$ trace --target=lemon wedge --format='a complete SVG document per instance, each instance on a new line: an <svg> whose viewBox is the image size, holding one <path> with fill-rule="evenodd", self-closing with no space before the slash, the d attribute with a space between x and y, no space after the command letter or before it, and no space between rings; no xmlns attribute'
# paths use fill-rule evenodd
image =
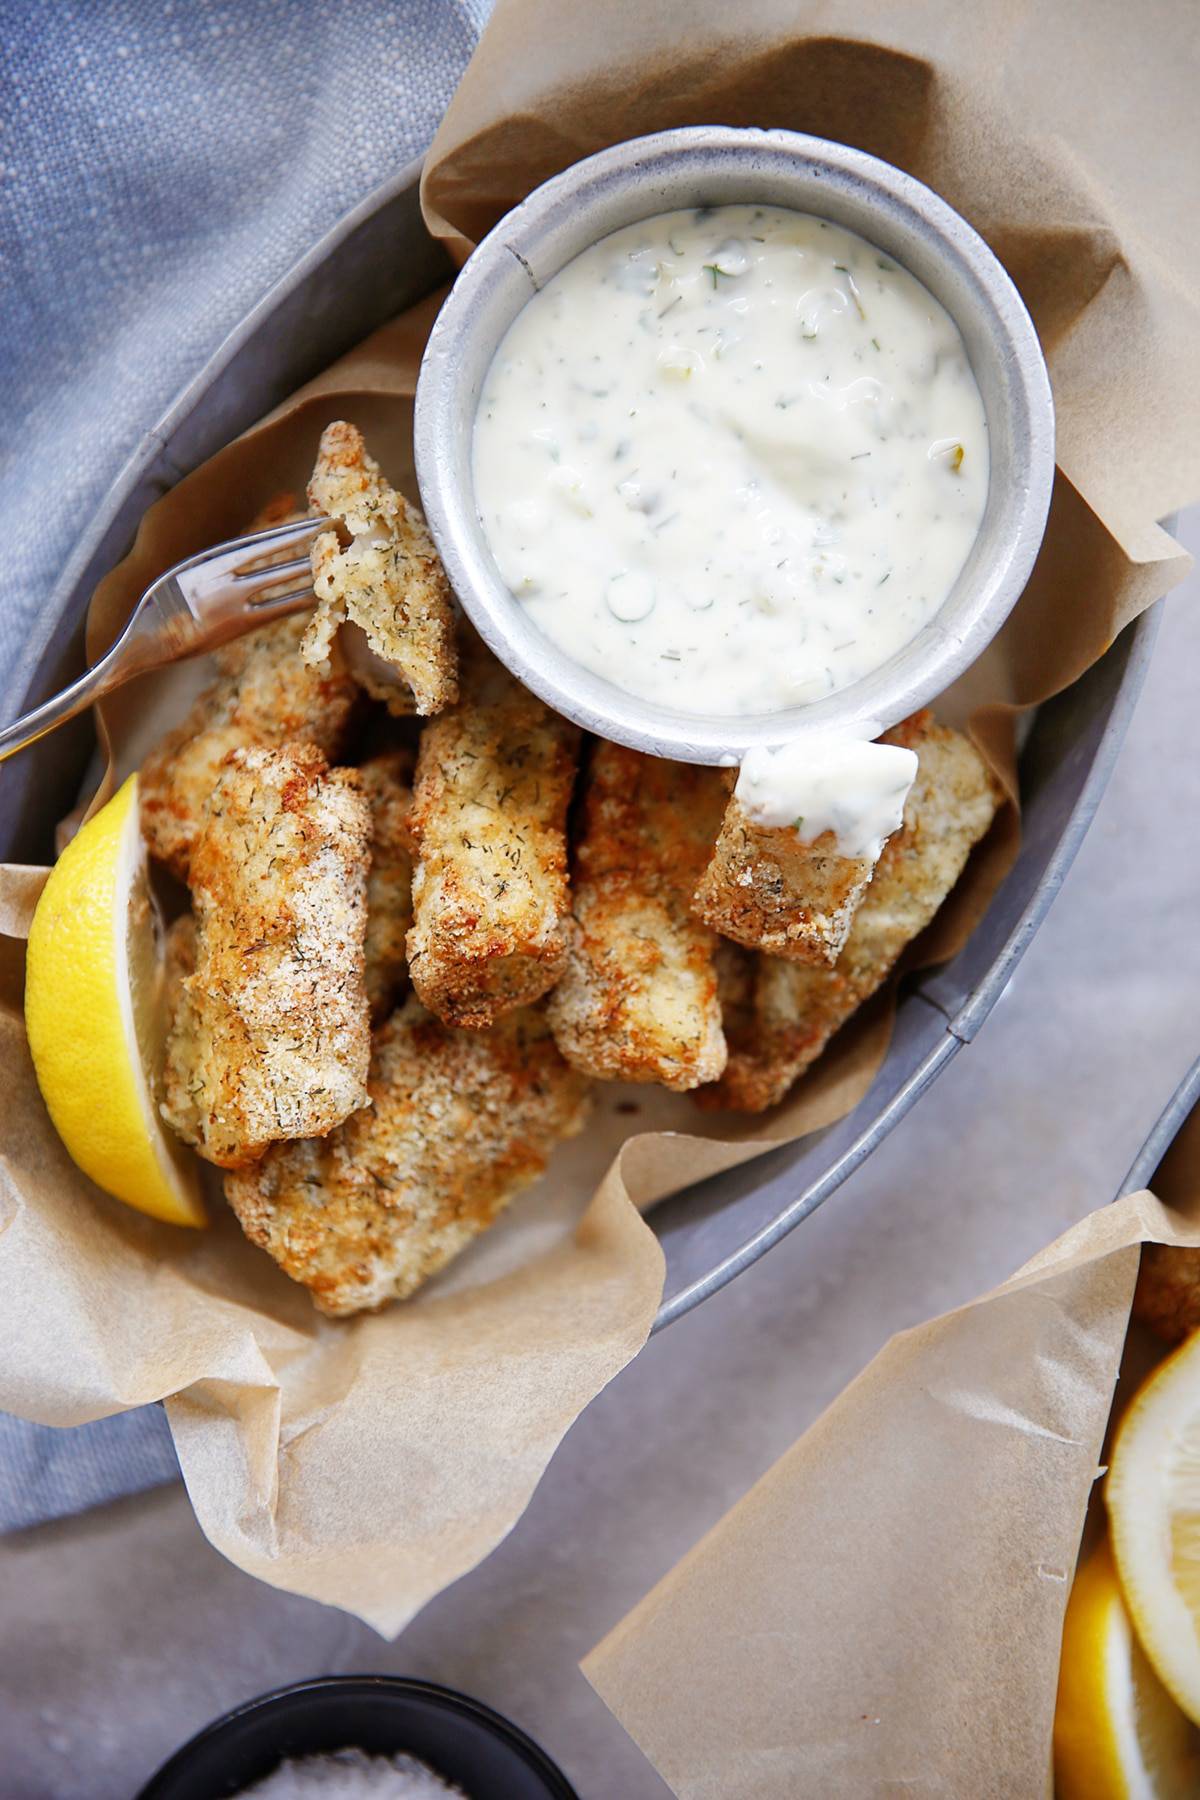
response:
<svg viewBox="0 0 1200 1800"><path fill-rule="evenodd" d="M1133 1398L1115 1439L1106 1489L1114 1554L1128 1609L1141 1642L1162 1681L1191 1720L1200 1724L1200 1336L1197 1332L1154 1369Z"/></svg>
<svg viewBox="0 0 1200 1800"><path fill-rule="evenodd" d="M97 1185L129 1205L162 1220L195 1227L206 1223L196 1166L163 1123L157 1102L166 1026L161 924L149 884L146 854L140 832L136 774L71 841L50 874L35 911L27 946L25 1008L27 1034L38 1082L53 1123L72 1159Z"/></svg>
<svg viewBox="0 0 1200 1800"><path fill-rule="evenodd" d="M1055 1800L1194 1800L1200 1779L1194 1734L1189 1723L1158 1680L1132 1630L1109 1546L1102 1543L1076 1575L1066 1613L1054 1729Z"/></svg>

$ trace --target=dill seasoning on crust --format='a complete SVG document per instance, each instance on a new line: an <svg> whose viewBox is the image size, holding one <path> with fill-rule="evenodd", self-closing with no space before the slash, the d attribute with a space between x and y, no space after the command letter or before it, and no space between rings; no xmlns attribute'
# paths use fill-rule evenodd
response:
<svg viewBox="0 0 1200 1800"><path fill-rule="evenodd" d="M565 922L569 916L566 823L581 733L517 683L480 645L473 645L464 659L462 702L426 726L421 739L408 829L415 851L412 884L413 923L407 939L409 973L418 998L446 1024L483 1029L509 1011L542 997L559 978L566 958Z"/></svg>

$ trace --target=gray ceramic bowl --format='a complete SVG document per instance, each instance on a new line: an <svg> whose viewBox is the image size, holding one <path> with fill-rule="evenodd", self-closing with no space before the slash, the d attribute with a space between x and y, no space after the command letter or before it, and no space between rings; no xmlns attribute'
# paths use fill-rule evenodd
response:
<svg viewBox="0 0 1200 1800"><path fill-rule="evenodd" d="M1006 272L972 228L925 186L876 158L833 142L786 131L711 126L673 130L627 142L583 160L541 186L494 228L461 272L429 338L416 393L415 442L417 476L430 529L464 609L493 651L532 691L588 730L654 754L702 763L817 731L875 720L888 727L936 696L980 654L1004 621L1028 579L1045 528L1054 468L1053 406L1045 365L1032 321ZM634 698L576 664L538 632L501 580L478 518L472 479L472 428L483 381L497 347L531 295L587 246L620 227L665 210L740 201L764 202L816 214L851 228L908 268L940 300L962 333L987 413L991 457L990 493L980 535L942 610L911 643L873 675L819 702L748 720L690 714Z"/></svg>

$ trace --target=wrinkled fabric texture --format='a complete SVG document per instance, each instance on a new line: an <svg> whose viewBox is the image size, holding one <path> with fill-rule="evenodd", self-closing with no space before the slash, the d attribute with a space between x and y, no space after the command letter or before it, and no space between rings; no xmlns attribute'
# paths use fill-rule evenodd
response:
<svg viewBox="0 0 1200 1800"><path fill-rule="evenodd" d="M18 649L38 633L40 608L82 527L143 435L257 300L344 214L427 146L491 7L489 0L38 0L0 0L0 379L6 428L0 452L0 507L5 524L5 554L0 570L0 671L10 672Z"/></svg>
<svg viewBox="0 0 1200 1800"><path fill-rule="evenodd" d="M7 689L17 664L35 656L49 627L44 602L80 531L143 436L254 304L342 216L426 148L489 13L489 0L34 0L0 0L0 380L6 426L0 446L0 508L6 539L0 570L0 671ZM0 1530L16 1529L174 1478L178 1470L161 1408L150 1408L70 1431L52 1432L0 1416Z"/></svg>

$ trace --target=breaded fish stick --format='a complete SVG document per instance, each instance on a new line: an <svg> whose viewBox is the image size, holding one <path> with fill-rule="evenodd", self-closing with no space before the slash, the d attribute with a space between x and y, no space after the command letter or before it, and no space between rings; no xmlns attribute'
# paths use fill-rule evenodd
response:
<svg viewBox="0 0 1200 1800"><path fill-rule="evenodd" d="M457 656L449 584L420 512L391 487L368 452L357 426L338 420L324 430L308 491L313 508L344 524L352 540L343 550L336 530L320 533L311 550L317 606L305 633L303 653L308 663L328 667L338 627L347 620L363 628L369 649L402 674L420 715L435 714L457 699ZM392 704L385 684L380 684L379 697ZM395 710L410 710L406 701Z"/></svg>
<svg viewBox="0 0 1200 1800"><path fill-rule="evenodd" d="M373 1104L326 1138L272 1148L257 1167L226 1178L226 1194L247 1235L270 1254L290 1277L308 1287L319 1310L335 1317L377 1307L410 1294L492 1223L514 1196L539 1176L555 1143L580 1129L586 1106L586 1083L560 1060L541 1009L519 1009L486 1032L464 1032L445 1027L412 997L376 1036L369 1087Z"/></svg>
<svg viewBox="0 0 1200 1800"><path fill-rule="evenodd" d="M900 826L904 801L915 772L915 755L903 745L850 741L807 752L802 742L759 760L756 778L748 761L727 806L713 856L701 880L693 902L694 910L712 927L742 945L800 962L832 965L842 949L888 833ZM803 821L761 820L742 790L749 775L750 793L777 756L800 771L803 787L830 828L803 832ZM850 832L849 854L842 851L833 823L844 815L837 828ZM785 779L784 795L795 795L794 783ZM867 811L858 811L858 796L867 802Z"/></svg>
<svg viewBox="0 0 1200 1800"><path fill-rule="evenodd" d="M371 815L371 860L367 886L367 917L365 943L365 983L373 1023L379 1023L388 1016L404 986L407 972L406 935L412 923L412 861L406 827L412 800L411 785L412 757L406 749L386 752L367 761L358 770Z"/></svg>
<svg viewBox="0 0 1200 1800"><path fill-rule="evenodd" d="M370 1030L362 967L370 817L354 771L328 770L321 753L308 745L235 750L222 770L202 832L192 853L191 880L195 913L195 968L185 979L167 1044L164 1114L179 1134L209 1160L230 1169L253 1161L274 1141L327 1133L365 1102Z"/></svg>
<svg viewBox="0 0 1200 1800"><path fill-rule="evenodd" d="M1200 1248L1144 1243L1142 1249L1140 1266L1132 1313L1169 1344L1179 1343L1200 1327Z"/></svg>
<svg viewBox="0 0 1200 1800"><path fill-rule="evenodd" d="M413 879L414 923L407 940L410 975L418 997L445 1022L480 1030L514 1007L537 1000L558 980L566 958L565 922L568 916L566 824L580 737L579 731L541 703L480 649L472 654L466 673L463 703L425 728L421 739L409 829L415 852Z"/></svg>
<svg viewBox="0 0 1200 1800"><path fill-rule="evenodd" d="M834 1033L885 980L905 947L928 925L962 873L972 846L987 832L1003 796L971 742L921 712L886 737L918 752L918 773L906 804L904 828L888 841L851 926L847 941L833 969L810 967L767 955L757 957L751 1017L742 1009L731 1037L729 1062L722 1080L696 1096L701 1105L759 1112L781 1100L801 1073L819 1056Z"/></svg>
<svg viewBox="0 0 1200 1800"><path fill-rule="evenodd" d="M718 829L726 791L719 771L652 758L608 742L599 742L587 773L574 883L574 927L566 970L548 1005L559 1050L573 1066L599 1078L654 1082L681 1091L715 1079L724 1067L726 1055L714 969L715 934L689 911L689 903Z"/></svg>
<svg viewBox="0 0 1200 1800"><path fill-rule="evenodd" d="M871 859L840 856L830 833L814 841L804 841L793 828L756 825L735 796L730 796L713 856L697 888L693 905L698 917L735 942L796 961L829 964L836 961L875 866Z"/></svg>
<svg viewBox="0 0 1200 1800"><path fill-rule="evenodd" d="M219 678L197 698L186 718L146 758L139 775L141 823L148 846L180 879L187 880L191 851L224 759L232 750L253 745L309 741L329 757L339 749L359 693L339 654L335 653L325 674L306 665L299 652L306 622L302 616L281 619L220 648L215 655ZM282 495L255 519L251 531L304 517L293 508L293 495Z"/></svg>

